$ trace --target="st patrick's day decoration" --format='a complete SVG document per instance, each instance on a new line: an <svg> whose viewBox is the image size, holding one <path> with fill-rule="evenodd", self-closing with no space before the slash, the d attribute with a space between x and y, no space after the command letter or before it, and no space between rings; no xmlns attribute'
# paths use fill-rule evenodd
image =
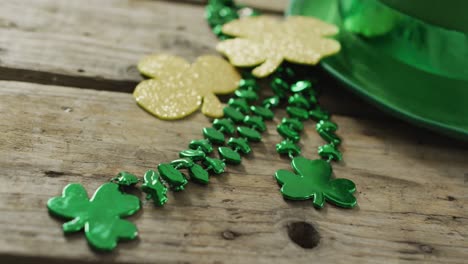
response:
<svg viewBox="0 0 468 264"><path fill-rule="evenodd" d="M212 56L202 56L191 65L182 58L168 55L152 55L142 60L138 66L142 74L151 78L142 82L136 87L134 95L139 105L161 119L176 119L189 115L202 105L202 112L209 116L222 118L214 119L211 127L206 127L202 130L203 138L190 141L187 149L179 152L179 157L171 161L157 165L154 170L148 170L142 178L127 172L121 172L109 182L101 186L90 200L81 184L71 184L65 187L62 196L51 198L47 205L52 214L70 220L62 226L65 233L78 231L83 229L90 245L99 250L113 250L120 239L133 239L138 235L135 225L121 218L134 214L141 207L137 197L124 193L130 188L140 188L155 205L162 206L168 201L167 191L184 191L189 181L208 185L211 175L218 175L224 172L227 164L240 165L244 156L252 152L254 144L262 140L262 134L266 129L265 121L274 120L275 110L285 104L287 117L282 118L276 129L284 139L275 146L277 153L290 158L293 171L279 169L274 175L284 198L291 200L309 200L317 208L322 208L326 201L344 209L354 207L358 204L353 194L356 189L355 184L348 179L332 179L332 161L341 161L342 155L338 148L342 141L336 134L339 125L330 120L330 115L320 107L318 101L319 91L314 80L297 71L297 67L284 61L302 64L316 64L321 58L339 51L340 45L335 40L324 38L336 33L336 27L312 18L298 17L289 18L282 22L269 18L261 17L236 19L245 14L255 16L259 13L252 9L235 5L232 0L211 0L206 8L206 18L214 33L223 41L217 47L237 66L257 66L251 75L250 70L241 70L242 78L225 60ZM326 143L318 148L320 159L312 160L301 156L300 139L304 124L309 118L316 122L316 131ZM256 78L271 75L270 84L273 95L259 102L259 85ZM216 95L234 91L234 95L223 108ZM230 35L238 37L230 40Z"/></svg>

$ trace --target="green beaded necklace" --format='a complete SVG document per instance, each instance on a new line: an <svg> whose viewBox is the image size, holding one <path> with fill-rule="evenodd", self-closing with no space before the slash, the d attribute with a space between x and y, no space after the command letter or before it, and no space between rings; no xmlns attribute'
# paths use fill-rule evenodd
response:
<svg viewBox="0 0 468 264"><path fill-rule="evenodd" d="M309 78L301 78L300 73L293 66L283 65L273 75L270 85L274 95L257 104L260 86L252 75L246 71L242 72L243 78L240 82L234 98L230 99L224 110L224 118L214 120L211 127L203 128L203 138L189 142L188 149L179 152L179 158L168 163L159 164L156 171L152 170L147 171L142 180L129 172L121 172L109 182L100 187L89 201L83 187L79 184L70 184L65 188L61 197L51 198L48 203L49 211L56 215L72 220L63 225L64 232L73 232L85 229L86 236L91 245L98 249L109 250L115 248L119 239L134 239L137 235L135 224L119 218L134 214L140 207L137 197L122 192L125 188L142 182L141 189L156 205L161 206L167 202L167 190L182 191L189 180L208 185L210 174L222 174L225 170L226 164L237 165L241 163L243 155L249 154L252 150L250 144L261 141L262 134L266 129L265 120L273 120L274 114L273 109L277 108L283 103L287 103L286 111L289 117L283 118L276 131L285 139L276 145L277 153L289 157L294 171L280 170L276 171L275 178L281 186L281 192L286 199L295 200L312 199L315 207L320 208L328 201L340 207L351 208L357 205L354 195L355 187L354 183L346 179L331 179L332 170L331 161L341 161L342 155L337 148L342 141L335 133L339 127L330 120L330 115L319 107L314 82ZM206 18L214 33L221 39L230 38L222 33L223 24L243 16L254 16L260 14L255 10L235 4L232 0L210 0L206 8ZM301 149L297 144L304 126L303 122L310 118L316 121L316 131L328 143L318 148L318 154L323 159L311 160L301 156ZM214 151L215 144L220 158L209 157ZM182 169L188 170L189 177L181 173ZM230 137L226 143L226 136Z"/></svg>

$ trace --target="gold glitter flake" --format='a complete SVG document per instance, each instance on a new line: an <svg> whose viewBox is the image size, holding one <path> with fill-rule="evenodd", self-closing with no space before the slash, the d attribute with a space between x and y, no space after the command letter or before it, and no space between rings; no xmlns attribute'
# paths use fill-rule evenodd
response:
<svg viewBox="0 0 468 264"><path fill-rule="evenodd" d="M169 55L150 55L139 62L138 67L139 71L144 75L151 78L138 84L133 94L138 104L147 111L161 119L170 120L179 119L189 115L197 110L203 103L202 110L203 114L215 118L223 116L223 106L215 94L225 94L230 93L237 89L240 76L238 72L227 62L220 57L212 56L201 56L191 65L182 58Z"/></svg>
<svg viewBox="0 0 468 264"><path fill-rule="evenodd" d="M260 65L252 70L253 75L260 78L265 77L274 72L279 65L285 60L293 63L313 65L317 64L322 58L337 53L341 47L338 41L326 37L336 35L339 29L335 26L314 18L307 17L293 16L286 18L284 22L278 20L267 16L259 16L255 17L248 17L233 21L224 25L222 29L224 33L238 38L223 41L218 44L217 50L227 56L232 64L241 67L251 67Z"/></svg>

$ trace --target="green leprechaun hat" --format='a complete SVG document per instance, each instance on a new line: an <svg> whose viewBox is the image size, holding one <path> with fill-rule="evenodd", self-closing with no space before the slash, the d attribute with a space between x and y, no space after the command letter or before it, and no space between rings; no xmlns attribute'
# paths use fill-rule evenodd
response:
<svg viewBox="0 0 468 264"><path fill-rule="evenodd" d="M468 0L411 0L292 0L287 15L313 16L340 26L339 39L342 45L342 51L337 55L325 59L321 64L325 69L360 95L390 113L414 123L443 133L455 137L468 140L468 17L465 12L468 8Z"/></svg>

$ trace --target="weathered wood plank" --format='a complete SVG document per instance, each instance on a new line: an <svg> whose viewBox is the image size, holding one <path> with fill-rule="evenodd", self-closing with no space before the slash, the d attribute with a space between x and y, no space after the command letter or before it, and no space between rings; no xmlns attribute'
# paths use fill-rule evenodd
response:
<svg viewBox="0 0 468 264"><path fill-rule="evenodd" d="M191 59L205 53L213 53L216 39L205 22L203 5L191 5L161 1L138 1L108 0L98 1L86 0L77 2L45 0L33 1L20 0L3 3L0 12L0 44L1 66L10 68L34 70L76 76L87 76L118 80L139 80L140 76L135 68L135 64L142 56L155 52L173 53ZM272 5L285 1L271 1Z"/></svg>
<svg viewBox="0 0 468 264"><path fill-rule="evenodd" d="M271 122L263 142L253 146L254 154L237 167L229 167L228 173L212 179L209 186L190 184L184 192L171 194L167 207L155 208L149 203L144 204L143 212L131 218L141 230L140 240L120 244L118 251L110 254L97 254L89 249L82 234L63 237L60 221L48 215L45 205L48 198L59 194L68 182L82 182L90 192L121 170L127 170L141 175L148 169L176 157L178 151L185 148L189 140L201 137L201 128L210 124L200 113L188 118L187 122L167 122L155 119L138 108L129 94L2 81L0 85L0 134L0 162L2 182L0 186L0 259L8 261L70 263L97 262L240 263L308 263L312 261L328 263L464 263L467 257L468 213L466 209L468 188L467 148L452 142L442 142L432 135L419 135L420 131L405 125L336 116L344 142L342 148L346 161L334 167L336 176L349 178L357 183L359 208L344 210L328 205L322 210L315 210L309 202L284 202L272 177L275 170L289 168L288 161L275 155L274 146L280 139ZM318 246L311 249L301 248L289 239L287 226L293 222L308 223L315 227L321 237ZM323 143L314 130L312 122L307 124L303 140L305 157L315 158L316 147ZM311 237L319 238L306 228L306 232L296 232L300 240L312 243Z"/></svg>

